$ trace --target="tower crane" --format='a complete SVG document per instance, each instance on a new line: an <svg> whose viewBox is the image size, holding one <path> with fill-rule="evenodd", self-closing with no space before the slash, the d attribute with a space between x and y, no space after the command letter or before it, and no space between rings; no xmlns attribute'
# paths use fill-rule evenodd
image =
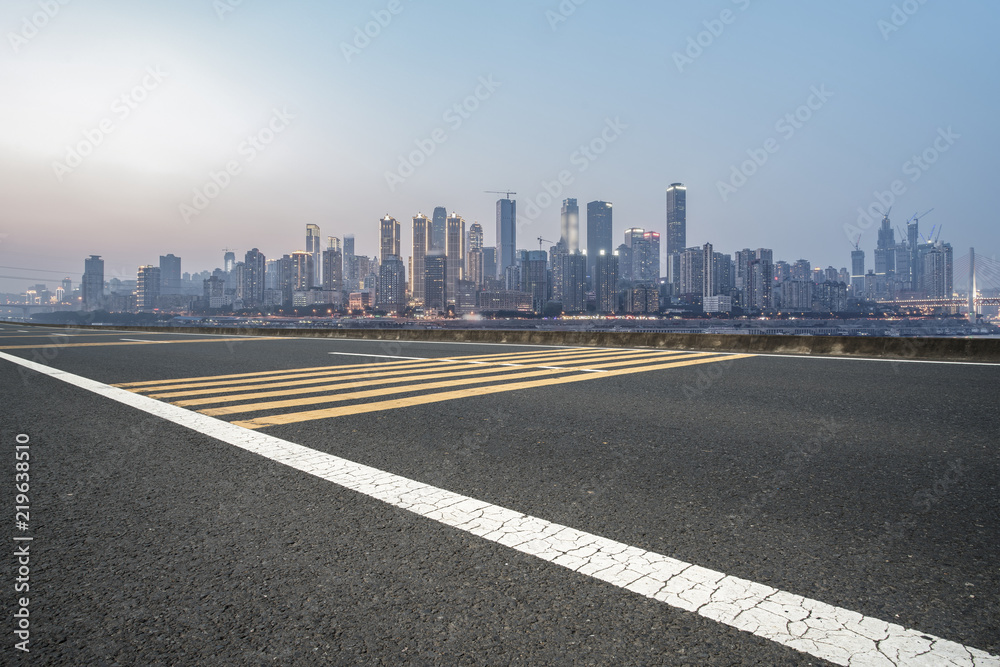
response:
<svg viewBox="0 0 1000 667"><path fill-rule="evenodd" d="M555 244L557 243L550 240L542 238L544 237L538 236L537 239L539 243L539 250L541 250L543 246L543 242L545 242L549 243L553 245L557 245Z"/></svg>
<svg viewBox="0 0 1000 667"><path fill-rule="evenodd" d="M506 199L510 199L510 195L515 195L518 193L511 191L507 190L509 191L484 191L485 193L496 194L504 194Z"/></svg>

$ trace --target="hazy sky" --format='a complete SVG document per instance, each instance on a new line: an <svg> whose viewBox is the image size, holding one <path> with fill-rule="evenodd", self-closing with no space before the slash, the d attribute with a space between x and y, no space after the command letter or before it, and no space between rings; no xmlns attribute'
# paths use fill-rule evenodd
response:
<svg viewBox="0 0 1000 667"><path fill-rule="evenodd" d="M972 245L988 256L1000 250L995 201L1000 112L1000 6L996 2L925 0L618 2L595 0L520 2L374 0L359 2L232 0L3 0L0 17L0 274L55 281L62 276L6 267L82 272L85 255L104 255L107 277L134 278L136 268L170 252L182 257L184 272L220 267L223 248L258 248L270 258L303 248L306 223L320 224L323 236L355 233L358 254L376 255L378 219L387 213L402 221L404 254L409 254L411 216L441 205L485 226L487 244L495 239L495 197L484 190L514 190L520 216L518 247L538 248L536 238L558 239L560 199L613 201L616 244L627 226L665 231L665 187L678 180L688 186L688 245L712 242L718 252L770 246L779 260L809 259L816 266L847 266L859 209L878 202L874 194L896 188L893 224L934 207L921 225L925 234L936 224L962 257ZM0 290L21 291L30 281L4 278ZM872 262L874 227L860 239ZM546 203L546 182L557 202L533 211L528 202Z"/></svg>

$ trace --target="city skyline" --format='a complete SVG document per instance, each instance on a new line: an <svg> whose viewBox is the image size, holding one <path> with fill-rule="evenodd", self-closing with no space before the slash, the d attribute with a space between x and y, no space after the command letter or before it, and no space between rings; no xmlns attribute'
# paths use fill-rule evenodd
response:
<svg viewBox="0 0 1000 667"><path fill-rule="evenodd" d="M32 26L38 3L16 0L0 13L10 51L0 67L11 93L0 112L7 128L0 160L4 208L0 265L79 273L80 256L100 254L123 275L169 251L185 258L186 266L214 268L223 247L258 248L268 255L308 249L286 241L306 224L317 224L327 236L357 235L359 252L375 253L379 233L368 221L388 211L400 221L442 205L486 229L486 245L494 243L495 197L483 191L508 188L517 193L519 247L531 250L534 237L559 239L562 200L614 202L614 237L632 226L661 233L666 256L665 187L682 181L690 196L687 246L772 247L776 256L847 267L856 229L872 254L879 226L857 212L893 205L893 223L933 208L926 225L944 225L953 246L993 256L1000 244L984 200L1000 135L991 118L999 93L990 85L998 56L987 46L1000 20L1000 9L982 1L948 8L926 3L901 19L887 6L852 1L828 7L768 6L742 0L709 7L666 7L639 2L624 9L586 2L564 16L559 6L523 8L412 6L322 7L296 2L279 7L222 2L228 10L190 1L164 7L120 8L108 2L62 5L42 26ZM408 36L444 29L468 57L414 51ZM0 291L17 292L45 279L44 274L3 270ZM630 34L613 52L586 47L602 34ZM539 72L534 63L556 59L562 66ZM519 48L511 50L498 36L514 35ZM402 247L410 246L409 225L403 225Z"/></svg>

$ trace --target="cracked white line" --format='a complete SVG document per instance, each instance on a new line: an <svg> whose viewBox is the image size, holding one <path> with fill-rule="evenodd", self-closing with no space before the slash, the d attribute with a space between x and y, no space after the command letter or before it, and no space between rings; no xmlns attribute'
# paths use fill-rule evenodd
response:
<svg viewBox="0 0 1000 667"><path fill-rule="evenodd" d="M1000 657L964 645L760 584L537 518L353 462L99 382L0 352L0 358L186 427L213 438L433 520L605 582L840 665L851 667L891 665L949 665L955 667L1000 667Z"/></svg>

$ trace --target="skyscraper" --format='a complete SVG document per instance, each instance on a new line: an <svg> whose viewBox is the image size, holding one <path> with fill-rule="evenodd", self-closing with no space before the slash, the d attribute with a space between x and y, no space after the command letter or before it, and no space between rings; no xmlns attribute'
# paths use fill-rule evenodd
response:
<svg viewBox="0 0 1000 667"><path fill-rule="evenodd" d="M455 212L446 219L446 254L447 258L446 297L449 301L453 301L457 292L457 281L465 279L464 271L466 262L465 257L466 230L464 219Z"/></svg>
<svg viewBox="0 0 1000 667"><path fill-rule="evenodd" d="M344 272L345 290L350 291L356 290L358 285L357 264L355 256L355 238L353 234L346 234L343 239L343 252Z"/></svg>
<svg viewBox="0 0 1000 667"><path fill-rule="evenodd" d="M702 293L703 297L711 297L717 295L716 286L716 280L717 276L716 267L716 257L711 243L706 243L702 248L703 256L702 260L703 272L703 289Z"/></svg>
<svg viewBox="0 0 1000 667"><path fill-rule="evenodd" d="M856 248L851 254L852 265L851 278L851 285L853 293L856 297L860 297L864 294L865 274L865 251Z"/></svg>
<svg viewBox="0 0 1000 667"><path fill-rule="evenodd" d="M313 270L312 285L321 285L321 258L322 246L319 226L314 224L306 224L306 251L312 255L313 261Z"/></svg>
<svg viewBox="0 0 1000 667"><path fill-rule="evenodd" d="M468 235L468 249L470 250L478 248L480 249L484 247L484 231L482 226L479 222L474 222L469 226Z"/></svg>
<svg viewBox="0 0 1000 667"><path fill-rule="evenodd" d="M426 297L426 268L425 259L430 247L432 227L432 221L422 214L412 217L412 231L411 274L410 279L412 298L417 303L424 304Z"/></svg>
<svg viewBox="0 0 1000 667"><path fill-rule="evenodd" d="M895 272L895 234L892 228L888 214L884 214L882 219L880 228L878 231L878 238L875 253L875 271L876 275L886 275Z"/></svg>
<svg viewBox="0 0 1000 667"><path fill-rule="evenodd" d="M256 247L245 253L243 283L244 283L243 296L245 305L249 307L262 306L265 286L265 280L266 258Z"/></svg>
<svg viewBox="0 0 1000 667"><path fill-rule="evenodd" d="M161 283L160 290L162 294L179 294L181 290L181 258L177 257L172 254L159 257L159 265L161 277Z"/></svg>
<svg viewBox="0 0 1000 667"><path fill-rule="evenodd" d="M643 233L643 241L645 245L645 255L641 270L641 279L647 282L658 283L661 273L660 268L660 233L652 231L648 231Z"/></svg>
<svg viewBox="0 0 1000 667"><path fill-rule="evenodd" d="M561 300L564 312L574 313L586 311L586 288L588 263L586 254L578 251L571 254L563 254L561 258L563 267L562 274L562 289Z"/></svg>
<svg viewBox="0 0 1000 667"><path fill-rule="evenodd" d="M444 250L428 250L425 260L425 309L430 315L445 311L447 304L446 286L447 268L447 260Z"/></svg>
<svg viewBox="0 0 1000 667"><path fill-rule="evenodd" d="M294 291L303 291L311 289L314 285L313 280L315 275L315 271L313 265L313 257L312 253L305 251L297 251L292 253L291 258L291 268L292 272L291 281L291 289Z"/></svg>
<svg viewBox="0 0 1000 667"><path fill-rule="evenodd" d="M599 313L607 314L616 312L618 304L617 282L618 274L618 253L606 253L602 252L598 257L596 264L595 287L597 302L597 309Z"/></svg>
<svg viewBox="0 0 1000 667"><path fill-rule="evenodd" d="M223 268L224 272L228 274L232 271L235 265L236 261L235 256L235 252L230 250L226 250L224 255L224 259Z"/></svg>
<svg viewBox="0 0 1000 667"><path fill-rule="evenodd" d="M388 214L380 220L380 260L383 261L391 256L401 257L400 223Z"/></svg>
<svg viewBox="0 0 1000 667"><path fill-rule="evenodd" d="M156 301L160 293L161 273L159 268L151 265L139 266L137 277L136 306L138 310L151 310L156 307Z"/></svg>
<svg viewBox="0 0 1000 667"><path fill-rule="evenodd" d="M533 310L541 313L548 299L548 264L547 253L543 250L537 251L528 251L526 260L522 264L522 290L532 295Z"/></svg>
<svg viewBox="0 0 1000 667"><path fill-rule="evenodd" d="M516 265L515 253L516 249L516 202L508 198L498 200L496 206L496 249L497 277L503 279L508 268Z"/></svg>
<svg viewBox="0 0 1000 667"><path fill-rule="evenodd" d="M322 285L324 291L330 291L339 293L343 291L343 254L339 238L332 236L328 238L328 246L323 252L323 269L322 273L323 279Z"/></svg>
<svg viewBox="0 0 1000 667"><path fill-rule="evenodd" d="M580 249L579 242L579 208L576 199L564 199L561 211L561 240L565 245L565 251L571 253L575 252Z"/></svg>
<svg viewBox="0 0 1000 667"><path fill-rule="evenodd" d="M667 246L666 250L668 254L683 252L686 248L686 187L680 183L672 183L667 190Z"/></svg>
<svg viewBox="0 0 1000 667"><path fill-rule="evenodd" d="M104 297L104 262L100 255L91 255L86 261L81 286L81 296L84 310L96 310L103 307Z"/></svg>
<svg viewBox="0 0 1000 667"><path fill-rule="evenodd" d="M436 207L433 212L431 224L429 231L430 235L428 243L428 250L434 249L444 251L446 244L446 228L447 212L446 207Z"/></svg>
<svg viewBox="0 0 1000 667"><path fill-rule="evenodd" d="M402 313L406 306L405 291L405 271L403 262L398 255L390 255L383 258L379 267L379 276L376 303L376 307L387 312Z"/></svg>
<svg viewBox="0 0 1000 667"><path fill-rule="evenodd" d="M594 201L587 204L587 241L588 275L593 276L597 258L602 250L610 254L613 250L612 203L603 201Z"/></svg>

